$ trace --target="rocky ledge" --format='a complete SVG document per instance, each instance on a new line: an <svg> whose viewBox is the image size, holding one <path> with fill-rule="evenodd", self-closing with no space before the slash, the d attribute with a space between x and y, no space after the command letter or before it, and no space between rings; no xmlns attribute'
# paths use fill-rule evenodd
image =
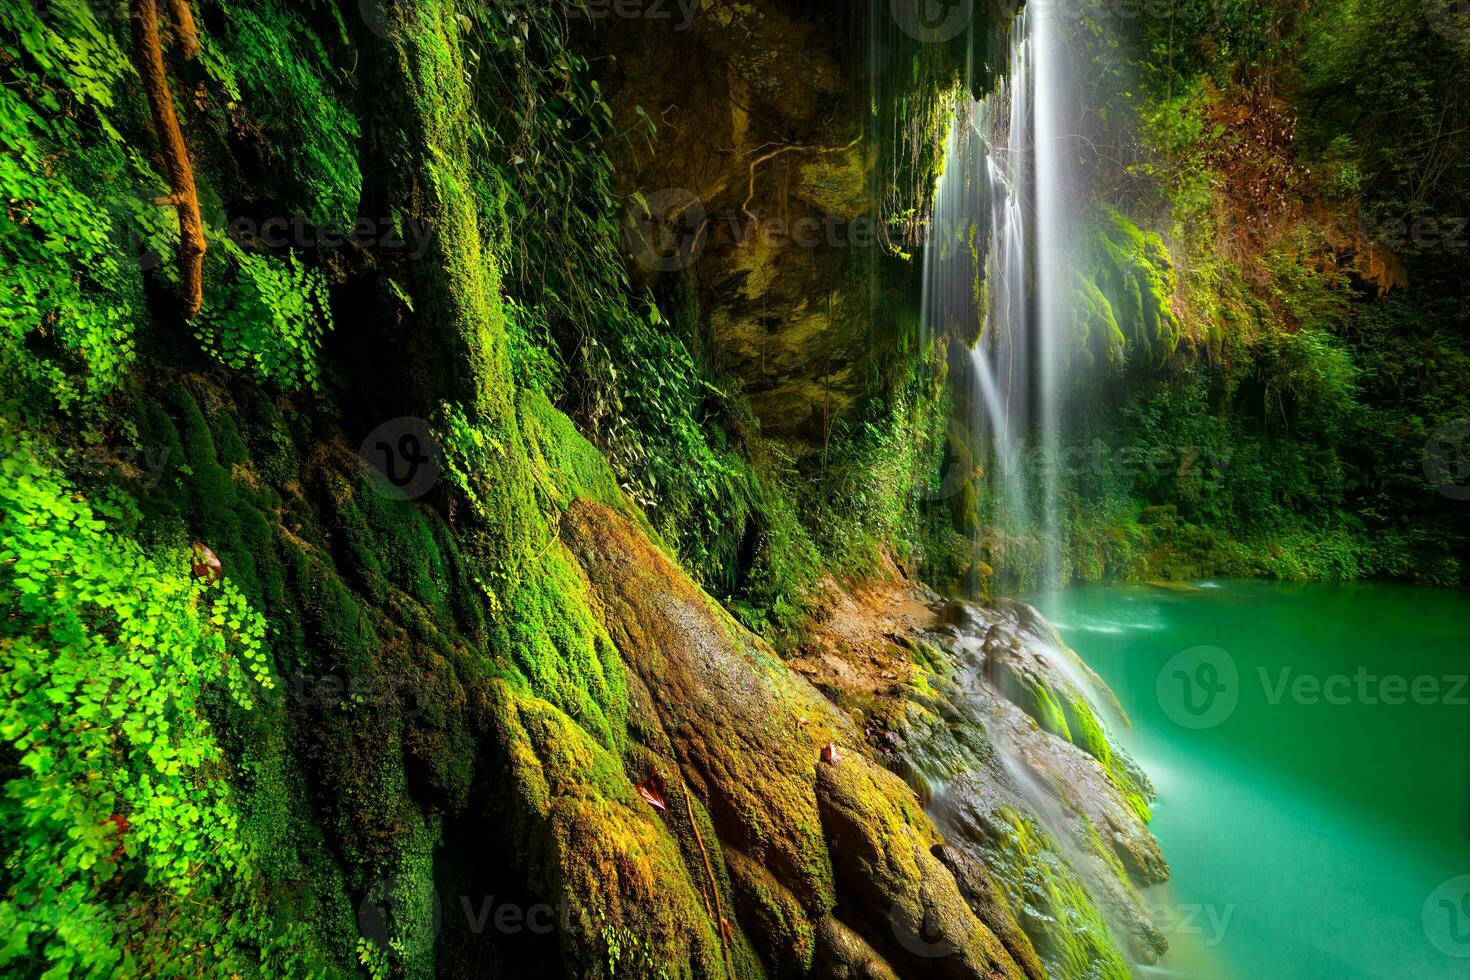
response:
<svg viewBox="0 0 1470 980"><path fill-rule="evenodd" d="M573 731L533 701L503 690L503 746L514 786L539 789L522 809L535 814L527 839L535 885L569 909L562 955L578 963L601 955L608 935L637 936L646 946L624 954L680 963L679 975L890 977L1128 976L1127 959L1154 959L1165 945L1142 913L1134 887L1164 879L1168 870L1144 824L1151 788L1109 736L1093 705L1099 696L1071 681L1086 670L1027 606L947 604L921 588L890 584L834 593L830 610L798 657L785 662L699 589L629 517L581 500L566 512L560 536L585 578L596 614L627 665L629 736L620 765L571 737ZM636 793L611 793L625 773Z"/></svg>

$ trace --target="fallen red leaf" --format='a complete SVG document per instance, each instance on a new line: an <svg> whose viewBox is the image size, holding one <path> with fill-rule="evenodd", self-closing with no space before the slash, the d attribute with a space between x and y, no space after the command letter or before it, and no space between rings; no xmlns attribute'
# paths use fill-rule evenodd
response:
<svg viewBox="0 0 1470 980"><path fill-rule="evenodd" d="M125 816L116 813L102 822L102 826L113 825L115 829L115 839L119 842L110 859L116 862L125 852L125 847L121 841L122 837L130 831L130 823Z"/></svg>
<svg viewBox="0 0 1470 980"><path fill-rule="evenodd" d="M821 760L826 763L834 765L841 761L841 756L837 747L834 743L830 742L821 750Z"/></svg>
<svg viewBox="0 0 1470 980"><path fill-rule="evenodd" d="M635 784L635 789L644 800L658 810L667 812L666 791L663 780L657 775L656 771L651 770L645 781Z"/></svg>
<svg viewBox="0 0 1470 980"><path fill-rule="evenodd" d="M217 582L222 576L222 565L213 551L201 542L196 541L192 545L192 570L195 577L209 583Z"/></svg>

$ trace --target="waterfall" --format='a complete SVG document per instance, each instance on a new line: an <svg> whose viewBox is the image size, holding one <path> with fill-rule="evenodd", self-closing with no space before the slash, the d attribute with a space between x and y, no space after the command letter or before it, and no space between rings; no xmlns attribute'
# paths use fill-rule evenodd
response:
<svg viewBox="0 0 1470 980"><path fill-rule="evenodd" d="M1066 135L1067 84L1056 9L1045 3L1028 4L1011 28L1008 72L984 101L960 100L951 129L924 268L924 320L929 331L977 339L955 380L958 418L951 437L965 442L976 482L973 520L978 543L1001 589L1013 591L1064 583L1064 533L1059 482L1066 325L1070 318L1071 245L1075 212Z"/></svg>
<svg viewBox="0 0 1470 980"><path fill-rule="evenodd" d="M930 335L948 337L955 416L949 434L953 456L941 491L973 537L975 568L987 564L995 593L1030 592L1066 584L1063 460L1077 219L1071 116L1075 109L1059 12L1050 0L1029 3L1010 28L1007 65L992 93L978 102L963 94L956 103L923 264L923 320ZM1067 924L1032 936L1052 976L1125 976L1125 955L1145 964L1156 960L1162 943L1133 890L1114 870L1123 852L1146 867L1158 849L1123 791L1143 793L1146 783L1107 734L1113 723L1126 724L1116 699L1030 607L999 602L951 626L960 679L950 707L966 723L909 740L910 779L927 794L927 809L948 842L1001 876L1026 921ZM1039 689L1056 709L1081 719L1075 736L1043 728L1023 704ZM987 748L980 759L968 758L948 734L967 725L982 729ZM1109 771L1085 746L1084 732L1096 732L1107 742ZM1014 848L1022 835L1034 843L1028 854ZM1108 840L1083 828L1109 828Z"/></svg>

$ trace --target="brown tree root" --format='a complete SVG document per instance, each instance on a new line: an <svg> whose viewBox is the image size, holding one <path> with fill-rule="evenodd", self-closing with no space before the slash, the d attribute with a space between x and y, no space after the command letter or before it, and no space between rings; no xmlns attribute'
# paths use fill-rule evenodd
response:
<svg viewBox="0 0 1470 980"><path fill-rule="evenodd" d="M203 299L203 261L207 248L194 175L169 88L159 31L157 0L130 0L134 63L144 85L169 178L171 194L156 200L156 204L176 207L180 224L179 263L187 315L191 318L201 310ZM169 0L186 59L192 59L199 51L198 36L187 0Z"/></svg>
<svg viewBox="0 0 1470 980"><path fill-rule="evenodd" d="M687 784L681 776L681 786L685 799L685 804L691 826L702 857L714 902L712 917L719 933L723 958L727 974L733 978L734 972L730 957L727 931L729 926L722 910L718 884L700 831L695 813L689 803L690 796Z"/></svg>

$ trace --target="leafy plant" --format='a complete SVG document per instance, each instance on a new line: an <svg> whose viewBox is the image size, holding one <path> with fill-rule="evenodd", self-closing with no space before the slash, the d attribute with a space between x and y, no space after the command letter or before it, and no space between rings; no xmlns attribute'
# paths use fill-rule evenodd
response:
<svg viewBox="0 0 1470 980"><path fill-rule="evenodd" d="M49 976L107 974L166 968L171 938L214 946L224 962L235 957L228 935L230 919L209 909L250 878L248 848L236 833L239 819L207 707L220 697L248 710L254 691L273 687L264 646L265 624L228 580L193 581L188 550L181 547L161 558L150 558L135 541L111 528L130 520L127 500L117 496L88 503L48 464L38 446L5 420L0 426L0 577L12 600L0 628L6 663L0 707L0 734L13 761L0 805L7 854L0 917L7 939L0 951L0 968L40 967ZM156 905L146 916L122 914L114 902L126 882L126 891Z"/></svg>

